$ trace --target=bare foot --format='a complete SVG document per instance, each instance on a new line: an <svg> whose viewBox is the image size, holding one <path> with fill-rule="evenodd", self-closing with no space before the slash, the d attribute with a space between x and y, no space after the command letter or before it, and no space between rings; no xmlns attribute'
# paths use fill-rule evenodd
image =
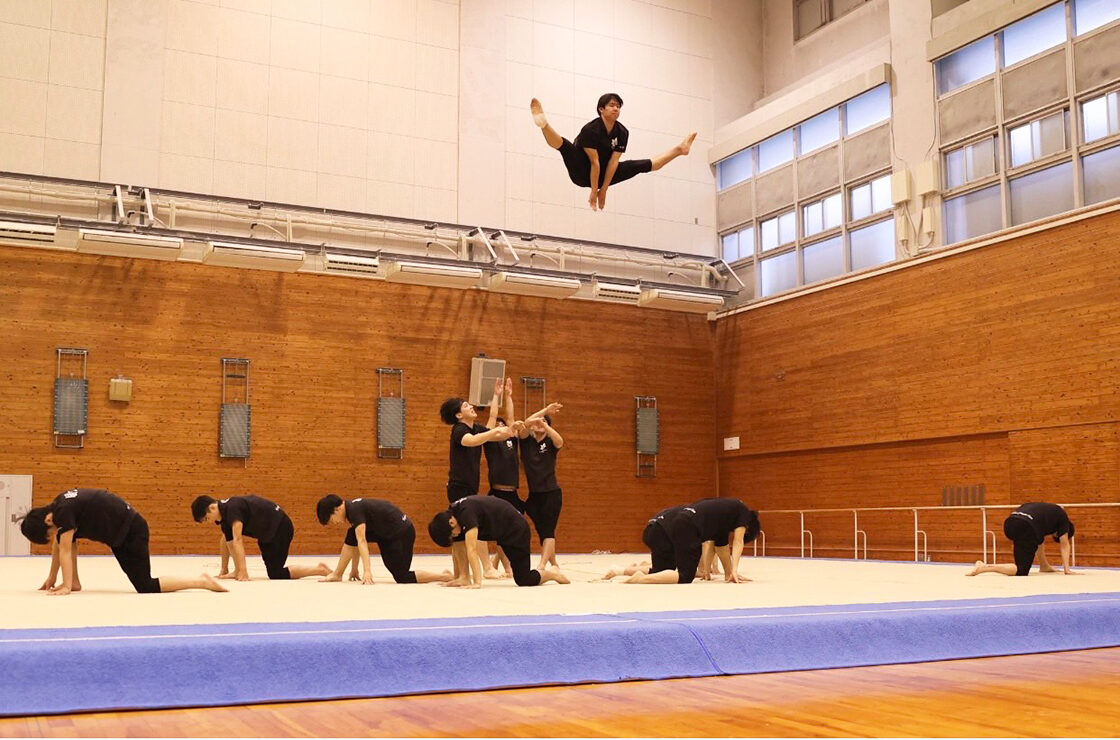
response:
<svg viewBox="0 0 1120 740"><path fill-rule="evenodd" d="M497 570L493 568L489 568L484 571L484 578L487 579L496 580L501 578L501 574Z"/></svg>
<svg viewBox="0 0 1120 740"><path fill-rule="evenodd" d="M978 574L981 570L984 564L984 561L977 560L973 570L966 574L966 576L974 576Z"/></svg>
<svg viewBox="0 0 1120 740"><path fill-rule="evenodd" d="M318 565L314 574L316 575L325 576L331 574L332 570L326 563L320 562Z"/></svg>
<svg viewBox="0 0 1120 740"><path fill-rule="evenodd" d="M684 139L678 147L681 155L686 157L690 152L691 147L697 135L697 132L692 132L689 136Z"/></svg>
<svg viewBox="0 0 1120 740"><path fill-rule="evenodd" d="M533 97L530 104L530 108L535 125L542 129L546 127L548 123L541 104L539 100Z"/></svg>
<svg viewBox="0 0 1120 740"><path fill-rule="evenodd" d="M81 583L75 580L74 584L72 585L71 590L73 592L80 592L82 589Z"/></svg>
<svg viewBox="0 0 1120 740"><path fill-rule="evenodd" d="M570 579L558 570L551 570L550 573L556 582L563 584L570 584Z"/></svg>
<svg viewBox="0 0 1120 740"><path fill-rule="evenodd" d="M216 580L210 574L203 573L200 578L206 583L204 587L213 592L228 592L228 589L226 588Z"/></svg>

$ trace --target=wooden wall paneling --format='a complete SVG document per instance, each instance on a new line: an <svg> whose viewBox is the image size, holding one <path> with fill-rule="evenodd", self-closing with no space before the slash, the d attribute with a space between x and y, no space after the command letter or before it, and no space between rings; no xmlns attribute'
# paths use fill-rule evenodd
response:
<svg viewBox="0 0 1120 740"><path fill-rule="evenodd" d="M37 505L73 485L102 486L126 496L151 523L153 553L210 553L216 548L216 533L191 521L188 506L193 496L256 493L277 500L291 515L297 530L294 554L337 552L342 533L317 524L313 504L324 493L388 497L413 516L421 530L431 515L444 506L449 428L438 419L438 406L447 396L467 394L470 358L480 352L507 360L510 376L546 376L549 398L566 404L555 422L567 441L557 466L566 501L559 532L560 551L638 549L644 520L659 508L714 493L713 332L703 317L584 301L559 301L468 291L443 290L307 274L284 274L0 247L0 335L6 339L0 398L7 419L0 431L0 470L33 474ZM80 346L90 349L90 432L86 449L76 452L54 450L49 434L55 346ZM252 452L248 460L221 460L217 454L220 360L224 355L251 358ZM376 366L404 368L407 438L403 461L377 460L374 439ZM637 394L657 395L664 424L657 479L634 478L633 396ZM134 379L134 398L128 405L107 401L108 379L120 373ZM417 551L436 552L421 531Z"/></svg>

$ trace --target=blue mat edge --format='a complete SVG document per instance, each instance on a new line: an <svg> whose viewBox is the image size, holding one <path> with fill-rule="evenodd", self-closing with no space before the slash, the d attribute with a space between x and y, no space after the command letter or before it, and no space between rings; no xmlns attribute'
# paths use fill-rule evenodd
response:
<svg viewBox="0 0 1120 740"><path fill-rule="evenodd" d="M122 686L119 678L133 661L152 660L146 646L114 646L112 637L101 638L93 649L76 651L34 640L50 630L2 630L0 638L18 633L32 645L0 647L0 676L5 677L0 708L2 716L320 700L585 683L741 674L906 663L1120 646L1120 593L977 599L973 600L695 612L652 612L611 615L485 617L486 623L508 620L511 630L472 635L468 644L477 652L493 657L512 650L510 663L465 676L459 669L464 631L423 633L404 640L390 630L340 642L330 629L387 622L299 623L320 628L285 647L296 666L309 671L308 684L296 692L261 680L261 666L250 661L257 649L278 647L268 634L253 635L230 655L230 646L207 640L205 633L231 625L193 625L199 632L179 639L164 655L168 665L154 668L164 690L178 660L196 667L202 681L171 687L175 696L145 697L153 677L141 675L134 686ZM366 651L374 649L390 657L413 654L421 646L432 653L396 685L370 680ZM342 690L338 683L317 686L323 669L305 661L324 654L335 662L335 679L356 681ZM826 635L859 635L827 650L810 649ZM244 659L237 677L215 682L212 672ZM426 620L451 626L470 625L470 618ZM49 671L53 658L68 661L66 671ZM1019 608L974 609L982 605ZM543 660L560 652L559 662ZM88 680L107 671L103 681Z"/></svg>

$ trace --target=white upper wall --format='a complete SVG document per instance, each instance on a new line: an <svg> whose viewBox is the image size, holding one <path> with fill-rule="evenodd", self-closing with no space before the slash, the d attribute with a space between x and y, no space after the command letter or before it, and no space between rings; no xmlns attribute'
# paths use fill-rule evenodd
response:
<svg viewBox="0 0 1120 740"><path fill-rule="evenodd" d="M714 138L714 49L727 38L727 18L747 23L759 0L750 0L746 13L729 0L469 0L237 0L4 0L0 8L0 170L131 184L399 216L464 223L715 255L714 185L705 155ZM631 132L628 157L648 158L675 145L691 130L700 133L692 156L611 189L605 213L590 212L586 194L569 182L559 154L548 148L528 113L529 97L540 96L555 128L570 139L595 115L595 99L611 90L626 100L621 119ZM721 69L720 86L732 90L730 108L747 108L759 92L758 64L735 61ZM713 2L720 6L720 32L713 25Z"/></svg>

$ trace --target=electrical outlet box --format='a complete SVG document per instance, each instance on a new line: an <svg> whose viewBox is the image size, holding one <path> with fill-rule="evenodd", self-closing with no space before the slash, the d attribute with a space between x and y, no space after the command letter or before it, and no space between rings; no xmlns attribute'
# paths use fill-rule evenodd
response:
<svg viewBox="0 0 1120 740"><path fill-rule="evenodd" d="M936 231L935 214L933 207L927 207L922 209L921 216L921 228L923 235L931 235Z"/></svg>
<svg viewBox="0 0 1120 740"><path fill-rule="evenodd" d="M893 204L898 205L907 202L912 198L909 172L905 169L893 173L891 177L891 194Z"/></svg>
<svg viewBox="0 0 1120 740"><path fill-rule="evenodd" d="M896 238L898 243L908 243L912 241L913 237L908 219L904 217L896 219Z"/></svg>
<svg viewBox="0 0 1120 740"><path fill-rule="evenodd" d="M915 169L915 188L918 195L925 195L940 192L939 181L938 160L934 159L929 159L919 164Z"/></svg>

